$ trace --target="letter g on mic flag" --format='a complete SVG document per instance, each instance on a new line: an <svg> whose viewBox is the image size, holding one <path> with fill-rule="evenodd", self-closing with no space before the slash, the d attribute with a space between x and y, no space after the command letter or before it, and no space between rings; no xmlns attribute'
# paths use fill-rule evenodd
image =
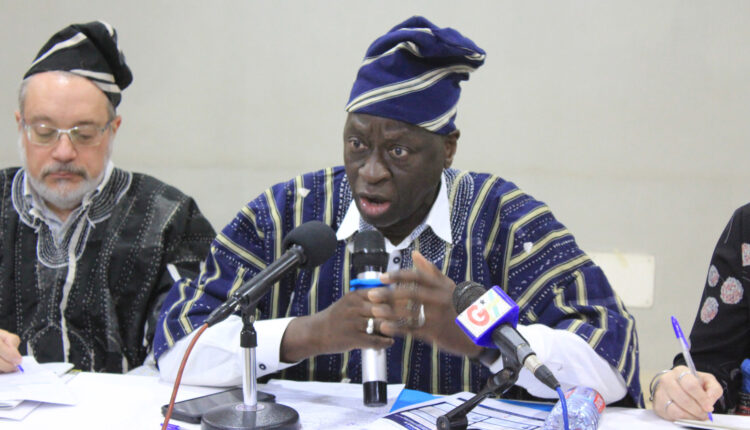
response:
<svg viewBox="0 0 750 430"><path fill-rule="evenodd" d="M519 308L517 304L498 286L494 286L475 301L456 317L456 322L469 337L478 345L490 348L496 348L491 337L493 330L501 324L510 324L515 328L518 320Z"/></svg>

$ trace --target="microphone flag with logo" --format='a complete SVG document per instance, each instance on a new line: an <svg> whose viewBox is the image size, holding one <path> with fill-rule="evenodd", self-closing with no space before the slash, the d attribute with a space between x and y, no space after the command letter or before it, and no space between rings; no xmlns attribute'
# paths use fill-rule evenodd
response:
<svg viewBox="0 0 750 430"><path fill-rule="evenodd" d="M519 310L518 306L504 291L497 286L494 286L478 299L477 299L456 317L456 322L475 344L493 349L495 346L492 339L492 333L495 328L502 324L510 324L514 329L517 325Z"/></svg>

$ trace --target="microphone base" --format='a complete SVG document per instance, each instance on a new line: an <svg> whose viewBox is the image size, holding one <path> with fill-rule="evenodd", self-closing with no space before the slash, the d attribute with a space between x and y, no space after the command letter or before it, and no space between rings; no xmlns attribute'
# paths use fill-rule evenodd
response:
<svg viewBox="0 0 750 430"><path fill-rule="evenodd" d="M274 403L258 402L254 409L242 403L235 403L215 408L205 413L200 424L202 430L230 430L263 429L296 430L300 429L299 414L290 407Z"/></svg>
<svg viewBox="0 0 750 430"><path fill-rule="evenodd" d="M387 404L387 383L384 381L369 381L367 382L363 382L363 393L364 405L370 407L379 407Z"/></svg>

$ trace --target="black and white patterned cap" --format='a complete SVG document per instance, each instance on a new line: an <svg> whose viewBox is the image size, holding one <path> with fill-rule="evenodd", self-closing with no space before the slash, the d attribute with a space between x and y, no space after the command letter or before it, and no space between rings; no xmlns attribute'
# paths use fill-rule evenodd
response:
<svg viewBox="0 0 750 430"><path fill-rule="evenodd" d="M41 49L25 75L24 79L37 73L52 71L66 71L87 78L106 94L114 106L118 106L121 100L121 91L127 87L133 80L132 74L118 45L116 30L109 24L103 21L96 21L83 24L73 24L57 32Z"/></svg>

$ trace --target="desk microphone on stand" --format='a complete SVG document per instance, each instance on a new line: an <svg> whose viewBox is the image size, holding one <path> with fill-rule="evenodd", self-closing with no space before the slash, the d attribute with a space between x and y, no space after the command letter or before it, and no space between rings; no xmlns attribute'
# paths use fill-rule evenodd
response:
<svg viewBox="0 0 750 430"><path fill-rule="evenodd" d="M284 405L257 400L256 356L257 338L254 326L256 304L280 278L296 268L311 269L321 264L334 254L336 247L336 237L332 229L324 223L317 221L311 221L301 225L290 232L284 240L283 246L286 250L279 258L241 286L237 290L226 302L212 312L206 321L209 326L216 324L235 312L238 307L242 308L243 328L241 334L241 345L244 350L245 363L243 369L243 402L226 405L212 409L203 415L201 429L206 430L282 429L300 429L299 414L293 409Z"/></svg>
<svg viewBox="0 0 750 430"><path fill-rule="evenodd" d="M486 397L492 394L502 394L513 386L517 380L522 366L530 371L538 380L554 390L560 386L552 372L538 359L526 340L516 329L518 319L519 307L502 289L496 286L488 290L476 282L466 281L457 286L453 294L453 305L458 314L456 322L475 344L488 348L497 348L503 361L503 369L491 377L484 388L470 399L437 419L437 430L466 430L468 425L467 414Z"/></svg>
<svg viewBox="0 0 750 430"><path fill-rule="evenodd" d="M467 281L458 285L454 291L453 298L454 307L458 315L456 322L475 344L485 347L496 348L500 351L500 356L510 358L528 370L541 382L553 390L560 385L550 370L540 361L523 336L517 331L516 327L518 320L519 307L500 287L495 286L488 290L476 282Z"/></svg>

